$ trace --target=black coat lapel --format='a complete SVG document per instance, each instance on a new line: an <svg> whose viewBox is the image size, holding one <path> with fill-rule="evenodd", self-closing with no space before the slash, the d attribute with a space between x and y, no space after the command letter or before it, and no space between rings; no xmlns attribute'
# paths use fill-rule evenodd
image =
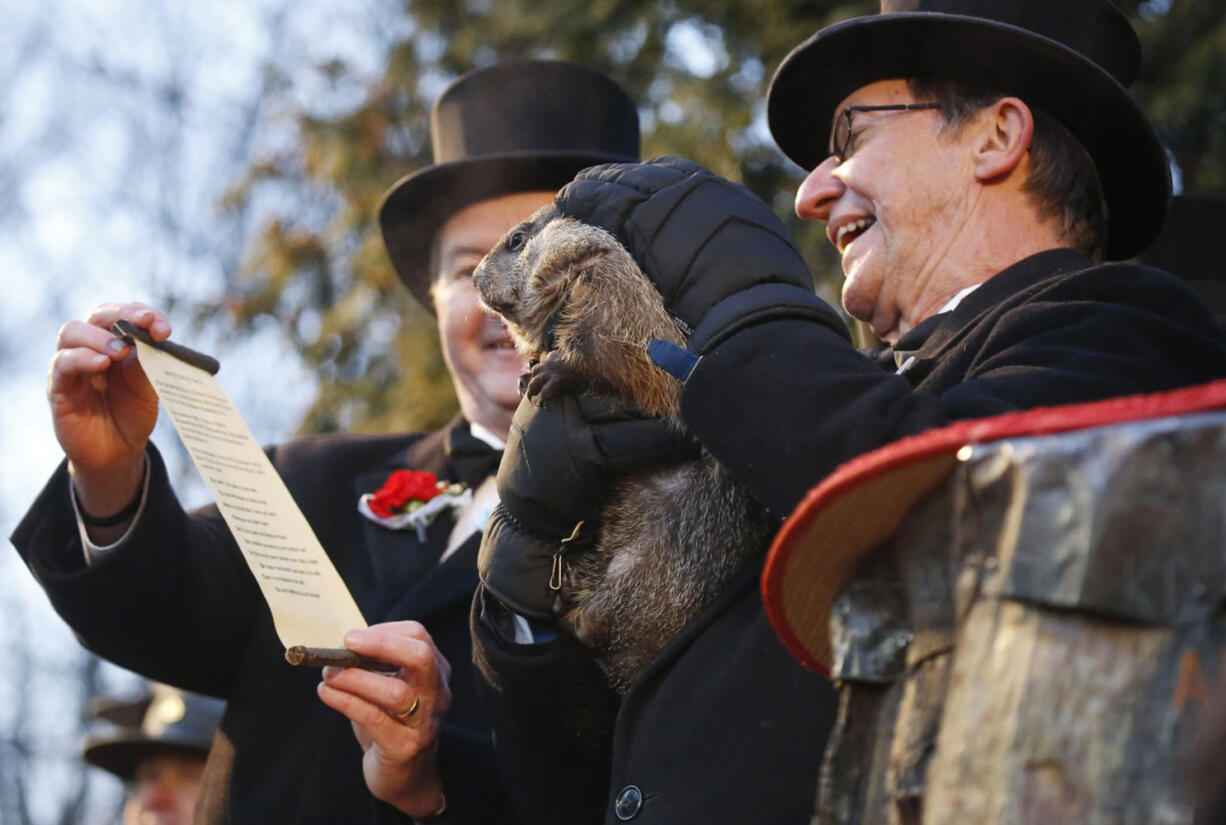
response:
<svg viewBox="0 0 1226 825"><path fill-rule="evenodd" d="M368 621L377 622L382 620L387 606L399 599L406 586L418 582L434 568L446 545L452 522L450 513L443 513L426 529L426 543L421 543L414 529L400 530L388 529L355 512L359 524L359 540L368 550L364 557L370 559L369 580L365 589L368 597L359 603ZM416 442L405 452L389 461L385 466L360 475L354 478L352 500L355 511L360 495L377 491L392 471L399 469L441 470L444 457L440 439L433 433Z"/></svg>
<svg viewBox="0 0 1226 825"><path fill-rule="evenodd" d="M1003 270L964 298L953 311L940 316L943 320L927 339L918 352L920 358L935 358L949 348L981 316L1007 303L1013 304L1025 299L1030 293L1043 288L1045 282L1050 279L1092 267L1093 263L1083 252L1070 249L1053 249L1029 257Z"/></svg>
<svg viewBox="0 0 1226 825"><path fill-rule="evenodd" d="M390 530L360 515L362 540L370 550L375 581L370 585L374 597L362 608L369 621L378 622L389 618L422 618L440 607L452 605L460 598L467 605L476 586L476 556L480 536L475 535L439 565L455 523L453 512L443 511L426 530L426 543L420 542L414 529ZM496 470L501 453L471 435L467 423L459 416L446 427L428 434L379 469L362 475L355 480L355 508L358 496L376 491L394 469L410 469L434 472L440 480L461 481L474 488Z"/></svg>
<svg viewBox="0 0 1226 825"><path fill-rule="evenodd" d="M900 338L895 346L881 351L877 357L878 363L886 369L900 369L910 359L914 359L903 373L914 387L926 377L935 362L939 360L988 314L1007 304L1011 305L1025 299L1029 294L1042 288L1048 279L1092 267L1093 263L1083 252L1070 249L1053 249L1029 257L1003 270L966 296L953 310L926 319Z"/></svg>
<svg viewBox="0 0 1226 825"><path fill-rule="evenodd" d="M478 583L476 563L482 533L476 532L465 541L446 559L431 570L396 603L390 614L396 618L410 618L423 621L434 615L454 608L457 604L466 606L471 602Z"/></svg>

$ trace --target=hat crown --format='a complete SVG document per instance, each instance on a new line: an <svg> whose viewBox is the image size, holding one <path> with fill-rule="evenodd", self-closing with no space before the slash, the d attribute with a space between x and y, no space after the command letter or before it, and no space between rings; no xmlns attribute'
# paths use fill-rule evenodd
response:
<svg viewBox="0 0 1226 825"><path fill-rule="evenodd" d="M1113 76L1123 86L1128 88L1135 79L1141 62L1141 47L1138 37L1123 13L1107 0L881 0L881 14L923 12L975 17L1011 25L1060 43L1086 57Z"/></svg>
<svg viewBox="0 0 1226 825"><path fill-rule="evenodd" d="M431 127L434 164L517 153L595 153L638 157L640 139L636 107L625 91L612 80L595 71L559 61L530 60L508 62L464 74L445 89L432 108Z"/></svg>
<svg viewBox="0 0 1226 825"><path fill-rule="evenodd" d="M581 65L553 60L519 60L475 70L456 78L442 93L431 110L431 134L434 164L408 174L388 189L378 213L386 250L400 278L423 307L433 314L429 257L433 240L448 218L473 203L514 193L557 190L583 168L603 163L632 162L639 159L640 137L637 109L628 94L613 80Z"/></svg>
<svg viewBox="0 0 1226 825"><path fill-rule="evenodd" d="M194 746L207 752L224 711L224 701L215 698L187 692L167 685L155 683L151 686L152 698L140 726L140 732L150 743L163 742Z"/></svg>

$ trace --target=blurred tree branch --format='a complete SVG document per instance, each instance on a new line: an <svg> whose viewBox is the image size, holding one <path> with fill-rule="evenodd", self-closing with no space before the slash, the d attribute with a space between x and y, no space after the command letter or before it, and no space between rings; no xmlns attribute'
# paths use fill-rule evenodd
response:
<svg viewBox="0 0 1226 825"><path fill-rule="evenodd" d="M383 192L396 180L430 162L428 106L448 80L474 67L512 58L545 57L574 60L605 72L623 84L641 106L645 156L676 154L692 157L721 173L743 181L769 200L793 228L820 273L838 272L821 234L790 216L797 172L773 147L761 123L770 71L801 38L832 20L873 9L869 2L648 2L644 0L602 0L581 8L549 0L452 1L420 0L403 6L388 2L384 12L407 21L405 37L388 45L384 69L365 86L364 98L338 113L320 111L285 88L279 115L296 123L297 142L254 163L225 199L235 209L272 190L282 205L268 213L247 255L237 290L200 307L201 314L231 313L237 330L249 329L260 318L274 319L320 378L320 394L302 425L302 431L415 429L438 425L455 410L448 376L440 361L432 318L409 299L384 254L375 217ZM333 61L316 69L323 83L344 84L353 74L344 63ZM829 277L824 294L836 297Z"/></svg>

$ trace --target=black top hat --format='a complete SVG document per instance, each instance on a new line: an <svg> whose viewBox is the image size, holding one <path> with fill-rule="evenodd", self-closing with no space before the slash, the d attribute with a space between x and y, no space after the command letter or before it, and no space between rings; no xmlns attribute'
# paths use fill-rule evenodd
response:
<svg viewBox="0 0 1226 825"><path fill-rule="evenodd" d="M179 690L166 685L154 684L150 694L131 701L105 698L91 703L87 713L112 723L114 727L103 733L92 733L84 743L82 756L86 762L109 772L127 782L134 778L137 765L141 760L160 753L175 752L206 757L225 708L221 700ZM139 712L134 726L132 717Z"/></svg>
<svg viewBox="0 0 1226 825"><path fill-rule="evenodd" d="M1107 0L882 0L882 14L848 20L821 30L794 49L777 69L768 94L768 119L773 136L786 155L808 170L828 156L826 138L838 104L856 89L878 80L917 77L966 80L1017 96L1064 124L1084 144L1099 171L1108 210L1107 256L1114 259L1128 258L1146 247L1161 228L1170 195L1170 176L1165 152L1153 128L1124 88L1134 80L1140 60L1140 44L1126 17Z"/></svg>
<svg viewBox="0 0 1226 825"><path fill-rule="evenodd" d="M599 163L638 161L640 136L637 109L627 93L607 76L578 65L556 61L531 60L509 62L470 72L454 80L433 104L431 120L434 165L413 172L390 187L378 212L385 244L399 276L421 304L433 312L430 290L429 253L435 234L454 213L481 200L524 191L558 189L582 169Z"/></svg>

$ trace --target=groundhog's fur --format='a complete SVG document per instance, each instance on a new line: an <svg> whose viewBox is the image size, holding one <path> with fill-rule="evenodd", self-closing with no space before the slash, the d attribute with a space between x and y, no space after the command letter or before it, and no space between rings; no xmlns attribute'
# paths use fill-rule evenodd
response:
<svg viewBox="0 0 1226 825"><path fill-rule="evenodd" d="M563 584L554 611L579 639L591 648L614 688L624 694L637 674L692 616L719 594L748 558L761 551L777 525L710 455L701 459L626 477L605 506L596 549L567 556ZM645 345L653 337L684 345L684 337L666 310L658 292L625 249L606 231L561 216L554 207L547 207L512 229L478 266L473 277L485 305L505 319L518 349L533 361L525 393L545 399L562 392L585 390L637 405L642 411L668 419L680 428L678 381L649 361Z"/></svg>

